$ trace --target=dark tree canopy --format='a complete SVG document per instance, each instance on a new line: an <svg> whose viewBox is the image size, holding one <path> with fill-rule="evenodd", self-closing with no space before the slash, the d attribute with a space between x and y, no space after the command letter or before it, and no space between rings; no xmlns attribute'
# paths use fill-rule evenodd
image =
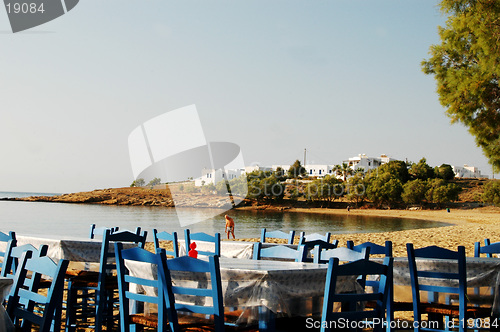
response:
<svg viewBox="0 0 500 332"><path fill-rule="evenodd" d="M440 3L441 11L449 16L445 27L439 27L439 33L442 44L430 46L430 59L423 61L422 66L425 73L434 75L437 82L437 91L439 95L441 104L446 108L446 113L451 119L452 123L459 122L463 123L474 137L478 146L480 146L495 171L500 171L500 87L499 83L500 69L500 1L494 0L442 0Z"/></svg>
<svg viewBox="0 0 500 332"><path fill-rule="evenodd" d="M299 160L296 160L290 167L288 171L288 177L291 178L296 178L304 176L306 176L306 170L301 164Z"/></svg>

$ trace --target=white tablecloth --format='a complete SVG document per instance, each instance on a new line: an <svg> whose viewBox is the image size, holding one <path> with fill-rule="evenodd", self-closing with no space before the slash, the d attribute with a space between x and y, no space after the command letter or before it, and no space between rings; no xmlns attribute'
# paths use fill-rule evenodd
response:
<svg viewBox="0 0 500 332"><path fill-rule="evenodd" d="M472 257L467 257L466 260L467 285L469 294L473 294L474 288L482 288L482 294L490 292L491 288L495 289L494 295L493 312L500 312L500 298L499 294L500 288L500 258ZM395 290L394 292L395 300L407 301L411 301L411 281L407 257L396 257L394 260L394 280ZM425 263L426 269L431 269L436 271L451 272L458 273L458 265L456 261L452 261L445 259L417 259L417 265ZM445 286L458 286L452 282L443 280L439 284ZM372 258L374 260L380 260L382 259Z"/></svg>
<svg viewBox="0 0 500 332"><path fill-rule="evenodd" d="M327 265L323 264L288 262L244 259L221 257L220 262L222 287L225 307L255 308L263 306L275 313L280 313L286 315L307 315L311 309L310 303L313 298L321 298L324 293ZM171 274L174 285L181 285L185 283L207 283L207 274L198 274L177 272ZM151 279L156 277L156 271L152 270L150 265L138 264L129 262L127 266L133 275ZM337 290L342 292L361 291L355 277L339 277ZM243 312L238 323L257 319L255 313L249 316L247 312ZM154 296L157 294L148 294Z"/></svg>
<svg viewBox="0 0 500 332"><path fill-rule="evenodd" d="M238 241L221 241L221 257L233 258L252 259L253 257L253 250L254 242ZM209 242L199 241L195 241L197 245L197 250L204 251L209 251L214 252L214 244ZM179 240L179 255L182 256L186 255L186 249L184 240ZM278 244L274 243L263 243L261 248L266 248L278 245ZM296 249L298 245L279 244L287 246Z"/></svg>
<svg viewBox="0 0 500 332"><path fill-rule="evenodd" d="M253 242L237 241L221 241L221 257L238 258L245 258L249 259L252 258L253 252ZM197 246L196 250L203 251L209 251L214 252L215 248L213 243L202 241L195 241ZM178 240L179 248L179 256L186 256L186 251L185 240Z"/></svg>

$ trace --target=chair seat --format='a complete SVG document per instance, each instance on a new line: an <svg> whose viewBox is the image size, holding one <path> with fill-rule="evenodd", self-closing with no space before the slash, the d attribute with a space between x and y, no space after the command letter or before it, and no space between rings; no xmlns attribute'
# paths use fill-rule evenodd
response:
<svg viewBox="0 0 500 332"><path fill-rule="evenodd" d="M94 273L77 275L69 278L71 281L73 287L85 287L94 288L98 287L98 280L99 272ZM111 276L106 276L105 289L118 289L118 280L116 274Z"/></svg>

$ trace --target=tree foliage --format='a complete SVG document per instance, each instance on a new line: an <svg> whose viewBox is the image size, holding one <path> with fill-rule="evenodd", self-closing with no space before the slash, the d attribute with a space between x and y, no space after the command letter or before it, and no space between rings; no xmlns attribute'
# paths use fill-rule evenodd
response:
<svg viewBox="0 0 500 332"><path fill-rule="evenodd" d="M366 182L364 178L362 173L358 173L348 179L347 183L346 194L346 198L357 206L365 200L367 196L366 193Z"/></svg>
<svg viewBox="0 0 500 332"><path fill-rule="evenodd" d="M401 194L403 190L402 183L400 179L395 175L389 172L385 172L369 178L368 183L367 191L366 191L368 199L375 203L377 206L381 206L384 204L388 204L390 207L401 200Z"/></svg>
<svg viewBox="0 0 500 332"><path fill-rule="evenodd" d="M436 166L434 169L435 176L438 178L446 180L452 180L455 176L455 174L452 167L450 165L446 164L442 164L442 165L438 167Z"/></svg>
<svg viewBox="0 0 500 332"><path fill-rule="evenodd" d="M307 171L306 170L301 164L299 160L296 160L290 167L287 174L289 178L297 178L306 176Z"/></svg>
<svg viewBox="0 0 500 332"><path fill-rule="evenodd" d="M145 185L146 184L144 179L143 178L139 178L139 179L133 181L131 185L129 186L132 187L141 187Z"/></svg>
<svg viewBox="0 0 500 332"><path fill-rule="evenodd" d="M285 191L285 185L280 182L273 173L270 172L256 171L247 174L248 188L248 197L255 199L259 201L274 200L279 200L283 199Z"/></svg>
<svg viewBox="0 0 500 332"><path fill-rule="evenodd" d="M161 183L161 179L159 178L155 178L153 179L146 185L152 188L155 186L160 184Z"/></svg>
<svg viewBox="0 0 500 332"><path fill-rule="evenodd" d="M480 146L495 171L500 171L500 87L499 83L500 73L500 2L495 0L441 0L440 5L442 12L448 15L446 26L438 28L442 44L430 46L430 58L421 62L424 73L434 75L441 104L446 108L446 113L451 119L452 123L460 122L467 126L470 132L475 138L476 144Z"/></svg>
<svg viewBox="0 0 500 332"><path fill-rule="evenodd" d="M327 175L327 176L315 180L308 184L306 190L307 194L307 198L314 201L315 200L330 202L344 195L344 188L341 181L335 177Z"/></svg>
<svg viewBox="0 0 500 332"><path fill-rule="evenodd" d="M500 181L498 180L492 180L487 183L484 187L484 191L482 197L483 202L488 203L494 204L496 206L500 206Z"/></svg>
<svg viewBox="0 0 500 332"><path fill-rule="evenodd" d="M419 179L409 181L403 185L403 189L402 198L405 203L410 204L417 204L421 205L424 201L427 190L428 189L426 181Z"/></svg>
<svg viewBox="0 0 500 332"><path fill-rule="evenodd" d="M426 161L426 158L422 158L418 163L415 163L411 165L409 172L411 176L415 179L428 180L426 179L434 178L435 173L433 168L428 165Z"/></svg>
<svg viewBox="0 0 500 332"><path fill-rule="evenodd" d="M344 163L340 164L342 165L337 165L334 167L334 171L338 176L342 176L344 182L346 181L347 177L353 174L353 170L348 164Z"/></svg>
<svg viewBox="0 0 500 332"><path fill-rule="evenodd" d="M447 203L458 200L458 196L461 190L460 187L453 183L448 183L442 179L432 179L428 181L428 189L426 193L426 199L430 202L437 203L438 205Z"/></svg>

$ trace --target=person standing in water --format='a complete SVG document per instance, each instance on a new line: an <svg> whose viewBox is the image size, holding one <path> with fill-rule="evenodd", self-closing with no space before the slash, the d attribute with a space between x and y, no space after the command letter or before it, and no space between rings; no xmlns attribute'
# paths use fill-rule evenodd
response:
<svg viewBox="0 0 500 332"><path fill-rule="evenodd" d="M225 215L226 224L225 227L225 232L227 233L227 237L228 239L230 238L230 234L232 234L233 239L235 239L234 230L235 225L233 219L227 215Z"/></svg>

